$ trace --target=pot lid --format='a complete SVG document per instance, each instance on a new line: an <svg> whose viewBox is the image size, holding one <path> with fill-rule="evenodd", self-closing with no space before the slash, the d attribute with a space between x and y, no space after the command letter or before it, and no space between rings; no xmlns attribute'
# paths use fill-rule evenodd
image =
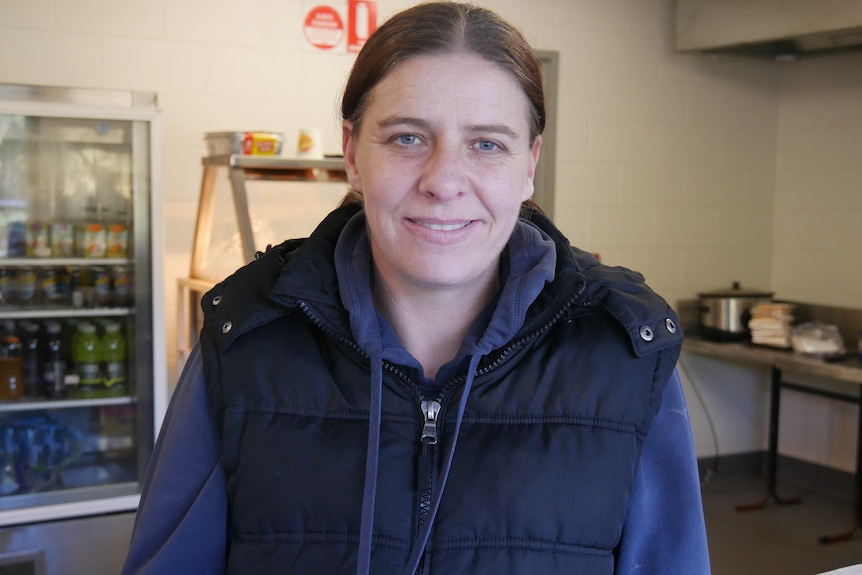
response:
<svg viewBox="0 0 862 575"><path fill-rule="evenodd" d="M731 297L754 298L772 298L775 292L769 292L753 289L745 289L741 287L740 282L734 281L731 286L731 287L698 294L701 297Z"/></svg>

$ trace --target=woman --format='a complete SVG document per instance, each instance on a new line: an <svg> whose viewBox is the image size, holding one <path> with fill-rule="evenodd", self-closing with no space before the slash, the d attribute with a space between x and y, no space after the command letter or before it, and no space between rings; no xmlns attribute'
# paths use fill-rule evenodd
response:
<svg viewBox="0 0 862 575"><path fill-rule="evenodd" d="M352 195L306 240L292 240L266 252L204 296L205 321L200 346L189 360L169 410L146 483L125 573L471 573L704 574L709 568L690 429L680 383L674 371L682 336L672 310L631 271L599 265L591 256L572 247L550 221L529 205L545 120L540 61L519 32L490 11L457 3L428 3L400 12L377 30L357 58L343 97L343 150Z"/></svg>

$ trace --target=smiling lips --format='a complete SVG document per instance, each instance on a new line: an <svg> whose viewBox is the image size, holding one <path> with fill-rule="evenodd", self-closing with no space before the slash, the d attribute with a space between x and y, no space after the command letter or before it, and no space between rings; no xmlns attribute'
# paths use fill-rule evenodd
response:
<svg viewBox="0 0 862 575"><path fill-rule="evenodd" d="M452 223L439 223L416 220L411 220L413 223L432 230L445 232L450 231L454 231L462 229L470 225L471 221Z"/></svg>

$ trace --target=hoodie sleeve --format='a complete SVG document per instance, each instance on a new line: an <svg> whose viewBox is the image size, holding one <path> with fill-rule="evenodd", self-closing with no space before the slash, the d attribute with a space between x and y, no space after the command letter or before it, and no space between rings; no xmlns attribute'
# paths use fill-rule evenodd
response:
<svg viewBox="0 0 862 575"><path fill-rule="evenodd" d="M659 573L667 575L710 575L710 566L699 479L689 417L679 375L675 370L663 394L662 406L646 439L630 502L622 539L618 549L616 573L620 575L634 575Z"/></svg>
<svg viewBox="0 0 862 575"><path fill-rule="evenodd" d="M168 409L144 483L129 551L122 575L140 575L174 573L196 573L212 575L222 575L225 570L226 554L227 502L225 477L220 462L220 441L209 412L204 376L202 371L200 350L196 346L187 361Z"/></svg>

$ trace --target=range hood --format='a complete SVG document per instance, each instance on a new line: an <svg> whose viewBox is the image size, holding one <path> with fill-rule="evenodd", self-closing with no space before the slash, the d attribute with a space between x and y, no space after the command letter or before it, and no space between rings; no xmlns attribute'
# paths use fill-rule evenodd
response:
<svg viewBox="0 0 862 575"><path fill-rule="evenodd" d="M862 50L862 0L676 0L675 47L680 52L714 53L784 60Z"/></svg>

